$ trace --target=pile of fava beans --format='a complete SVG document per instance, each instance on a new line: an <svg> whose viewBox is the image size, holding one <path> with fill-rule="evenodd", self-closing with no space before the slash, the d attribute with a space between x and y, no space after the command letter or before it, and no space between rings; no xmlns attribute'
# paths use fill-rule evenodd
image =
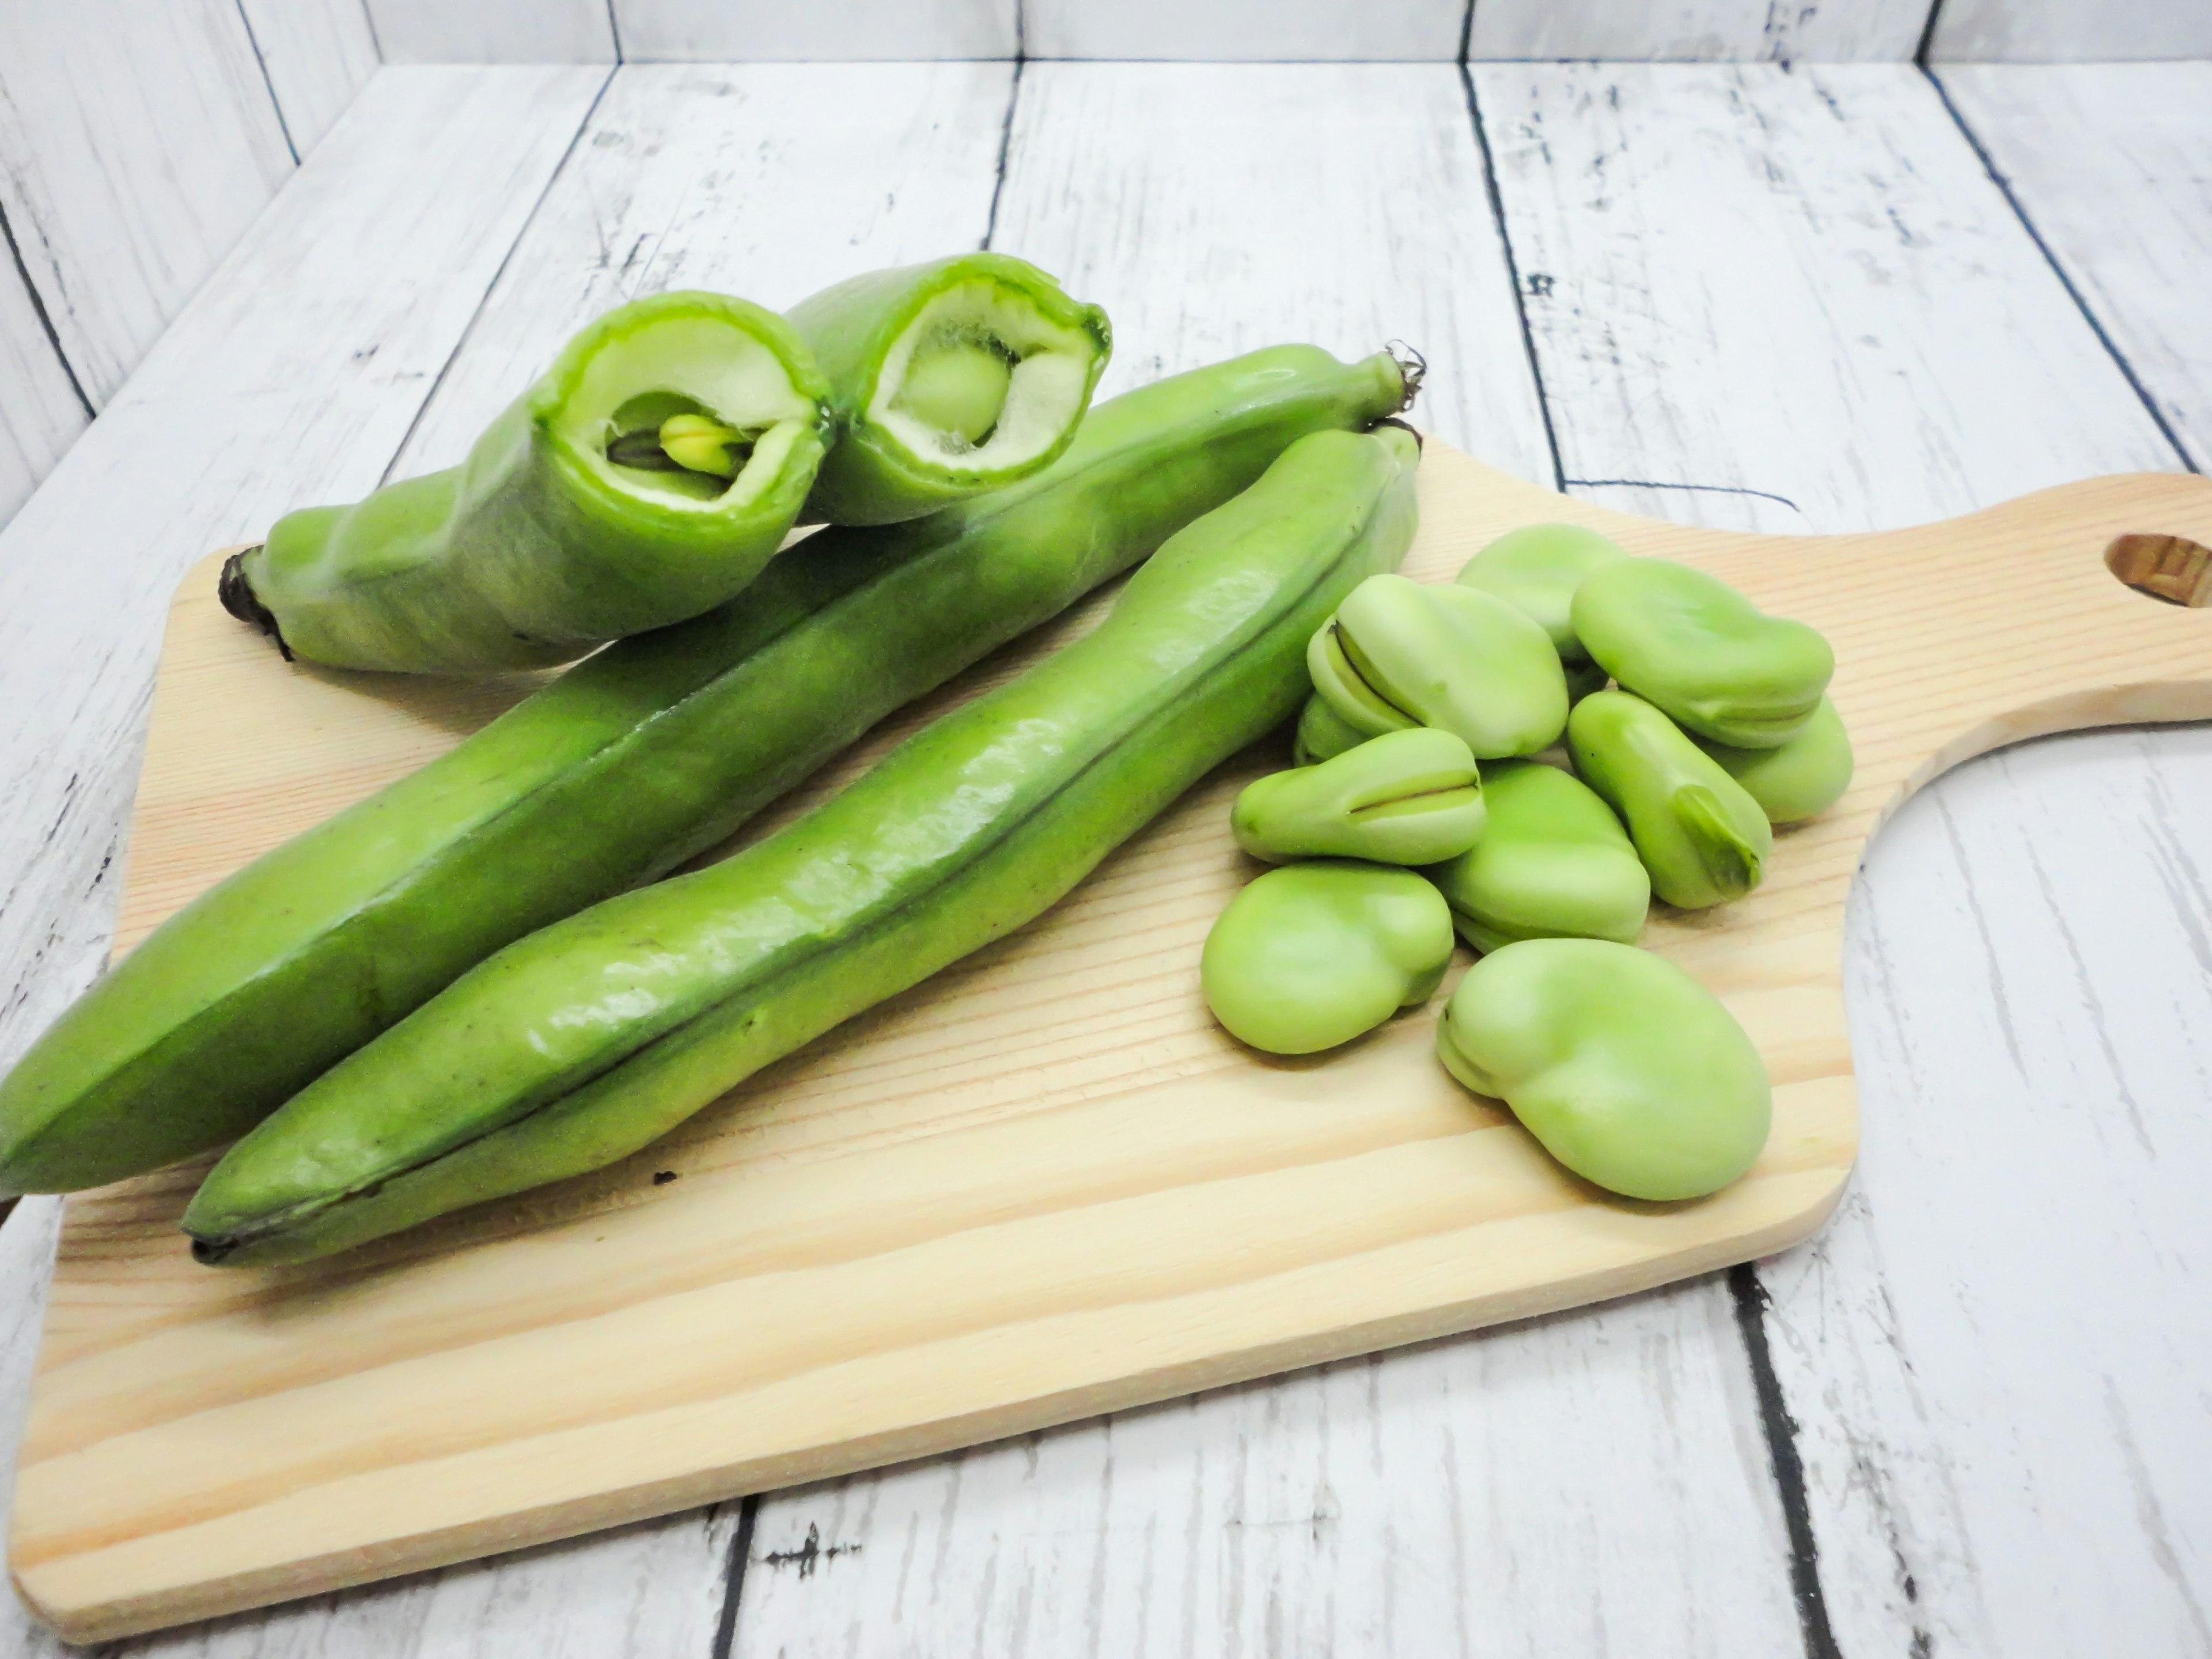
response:
<svg viewBox="0 0 2212 1659"><path fill-rule="evenodd" d="M1686 565L1629 555L1596 532L1556 523L1519 529L1486 546L1449 586L1376 574L1352 592L1309 648L1314 692L1298 722L1294 769L1258 779L1235 802L1231 827L1243 849L1275 867L1248 884L1218 919L1204 945L1200 981L1212 1013L1237 1039L1271 1054L1305 1054L1340 1046L1433 996L1450 961L1455 929L1481 956L1449 999L1437 1035L1440 1062L1468 1089L1504 1101L1554 1158L1595 1185L1642 1200L1694 1199L1730 1184L1752 1165L1768 1136L1771 1086L1755 1045L1721 1002L1671 962L1634 947L1653 896L1685 909L1725 904L1759 885L1775 826L1814 817L1842 796L1853 770L1850 740L1826 691L1834 666L1829 643L1805 623L1767 616L1728 584Z"/></svg>

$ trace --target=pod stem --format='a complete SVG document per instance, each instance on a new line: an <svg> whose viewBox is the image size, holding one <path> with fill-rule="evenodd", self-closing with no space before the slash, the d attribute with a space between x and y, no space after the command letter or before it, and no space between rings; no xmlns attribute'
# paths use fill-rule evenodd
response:
<svg viewBox="0 0 2212 1659"><path fill-rule="evenodd" d="M1383 349L1398 366L1403 384L1402 398L1398 412L1402 413L1412 407L1424 383L1428 367L1425 356L1401 338L1386 342Z"/></svg>
<svg viewBox="0 0 2212 1659"><path fill-rule="evenodd" d="M251 554L260 550L258 544L228 556L218 577L217 596L224 609L234 617L252 626L272 640L286 661L295 660L295 654L284 640L275 615L259 600L245 573L243 561Z"/></svg>

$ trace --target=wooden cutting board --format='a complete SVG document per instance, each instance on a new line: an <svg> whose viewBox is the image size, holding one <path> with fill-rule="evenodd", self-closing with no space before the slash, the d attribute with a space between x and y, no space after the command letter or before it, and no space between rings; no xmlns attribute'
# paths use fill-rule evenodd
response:
<svg viewBox="0 0 2212 1659"><path fill-rule="evenodd" d="M1656 915L1644 939L1719 993L1757 1039L1777 1084L1773 1135L1751 1176L1706 1201L1655 1206L1613 1200L1560 1172L1501 1109L1459 1091L1431 1058L1433 1004L1331 1057L1269 1061L1225 1039L1200 1001L1195 961L1208 924L1254 867L1232 846L1227 805L1249 776L1285 763L1279 741L1224 767L1037 923L789 1059L629 1163L310 1267L258 1272L197 1268L175 1224L201 1165L78 1196L69 1203L19 1469L9 1565L32 1607L71 1639L101 1639L525 1545L736 1494L914 1457L1218 1384L1611 1297L1777 1250L1814 1231L1835 1206L1854 1159L1857 1120L1839 972L1844 899L1868 836L1911 790L1963 758L2017 738L2087 726L2212 718L2212 616L2130 592L2107 568L2108 547L2128 533L2212 543L2212 482L2178 475L2112 477L2063 487L1951 523L1876 536L1771 538L1682 529L1613 514L1516 481L1431 442L1409 574L1443 581L1490 538L1522 523L1567 519L1711 570L1833 640L1836 697L1860 748L1857 783L1823 821L1779 835L1765 887L1723 911ZM240 863L448 747L528 688L422 684L290 667L215 605L213 559L188 578L172 611L130 849L118 951ZM834 787L921 720L1014 671L1048 642L1030 641L887 726L811 793ZM2212 600L2212 557L2156 540L2123 550L2131 572Z"/></svg>

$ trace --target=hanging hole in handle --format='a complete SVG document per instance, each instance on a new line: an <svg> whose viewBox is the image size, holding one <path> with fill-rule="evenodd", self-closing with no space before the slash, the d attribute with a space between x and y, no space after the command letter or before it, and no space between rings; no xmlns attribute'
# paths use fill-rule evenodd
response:
<svg viewBox="0 0 2212 1659"><path fill-rule="evenodd" d="M2154 598L2186 608L2212 606L2212 549L2179 536L2150 533L2129 533L2116 538L2106 550L2105 562L2111 573L2125 586Z"/></svg>

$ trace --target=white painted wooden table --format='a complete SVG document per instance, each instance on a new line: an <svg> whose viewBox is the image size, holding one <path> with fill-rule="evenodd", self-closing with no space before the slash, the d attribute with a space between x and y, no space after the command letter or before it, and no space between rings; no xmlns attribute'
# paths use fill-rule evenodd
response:
<svg viewBox="0 0 2212 1659"><path fill-rule="evenodd" d="M2197 465L2211 448L2212 64L1917 70L1911 67L994 64L386 69L376 74L0 536L0 1064L91 979L103 954L162 607L177 574L209 547L251 537L280 510L445 463L578 323L617 300L681 283L787 302L844 271L986 242L1036 259L1112 309L1121 349L1107 389L1286 337L1355 354L1400 335L1431 358L1425 421L1496 465L1642 512L1733 527L1837 531L1920 522L2085 474ZM1879 841L1856 897L1848 963L1865 1147L1853 1194L1823 1238L1765 1264L1644 1297L155 1638L114 1651L166 1656L1377 1655L2206 1655L2212 1648L2212 729L2056 739L1977 761L1912 802ZM15 1439L56 1206L27 1200L0 1231L0 1393ZM62 1652L7 1606L0 1651Z"/></svg>

